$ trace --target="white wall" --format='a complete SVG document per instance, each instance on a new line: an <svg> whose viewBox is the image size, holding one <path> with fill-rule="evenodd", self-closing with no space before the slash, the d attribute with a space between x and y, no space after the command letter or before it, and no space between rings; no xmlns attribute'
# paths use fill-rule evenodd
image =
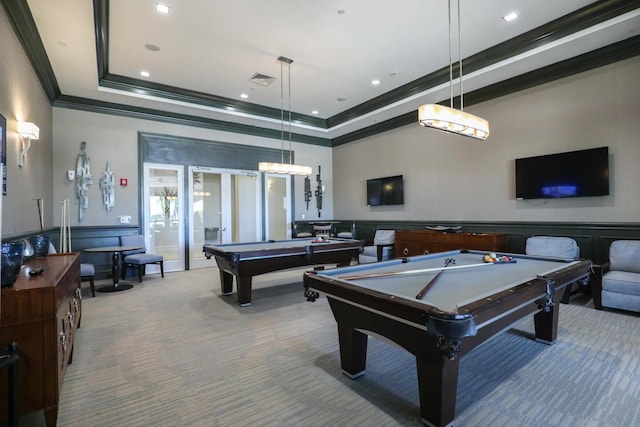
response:
<svg viewBox="0 0 640 427"><path fill-rule="evenodd" d="M482 142L421 127L418 123L334 148L333 153L334 175L334 212L336 218L351 218L375 220L419 220L424 222L443 220L476 221L640 222L640 88L640 56L470 107L468 111L490 120L491 134L487 141ZM590 148L609 145L610 161L610 196L555 200L515 201L515 158ZM405 204L397 207L366 207L366 179L403 174L405 181Z"/></svg>
<svg viewBox="0 0 640 427"><path fill-rule="evenodd" d="M115 225L118 217L122 215L131 215L134 225L138 223L137 212L139 183L138 170L138 132L146 132L230 143L234 143L280 149L280 140L271 139L157 122L53 107L53 144L54 148L53 161L53 183L55 200L70 199L71 211L71 225L95 226L104 225ZM75 182L67 181L66 170L75 169L77 156L80 151L80 145L83 140L87 143L87 152L90 158L93 183L89 190L89 207L84 213L83 223L78 222L78 203L75 191ZM322 165L323 182L327 187L328 195L332 193L331 166L331 148L294 143L293 147L296 163L313 166L316 174L318 165ZM115 207L108 213L103 205L99 181L105 170L108 159L116 181L115 198ZM295 203L296 219L300 219L302 214L306 213L306 205L304 201L304 177L295 177ZM322 218L333 218L333 206L331 197L326 197ZM120 178L128 178L128 186L122 188L119 184ZM60 212L55 211L54 222L60 224Z"/></svg>

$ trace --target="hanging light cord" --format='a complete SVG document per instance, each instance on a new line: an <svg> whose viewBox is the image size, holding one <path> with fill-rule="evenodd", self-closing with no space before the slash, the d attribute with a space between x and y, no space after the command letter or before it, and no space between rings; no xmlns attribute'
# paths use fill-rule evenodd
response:
<svg viewBox="0 0 640 427"><path fill-rule="evenodd" d="M464 106L463 105L463 71L461 47L461 31L460 8L460 1L457 0L457 16L458 38L458 54L459 76L460 98L460 111L463 111ZM453 68L452 43L453 35L451 29L452 19L451 4L451 0L448 0L449 37L449 65L450 99L450 107L454 109L453 80Z"/></svg>
<svg viewBox="0 0 640 427"><path fill-rule="evenodd" d="M292 164L292 121L291 98L291 72L290 70L291 64L289 61L288 66L288 119L289 125L288 123L289 131L289 163Z"/></svg>
<svg viewBox="0 0 640 427"><path fill-rule="evenodd" d="M283 78L283 64L281 60L280 62L281 68L280 72L281 76L280 83L281 89L280 93L281 103L281 163L284 163L284 111Z"/></svg>
<svg viewBox="0 0 640 427"><path fill-rule="evenodd" d="M453 110L453 74L452 51L452 42L451 19L451 0L448 0L448 14L449 36L449 70L450 102L450 106Z"/></svg>
<svg viewBox="0 0 640 427"><path fill-rule="evenodd" d="M457 0L457 16L458 20L457 24L458 26L458 50L459 62L460 96L460 109L462 112L464 108L463 105L463 74L462 67L463 67L462 63L461 40L461 32L460 9L460 0Z"/></svg>

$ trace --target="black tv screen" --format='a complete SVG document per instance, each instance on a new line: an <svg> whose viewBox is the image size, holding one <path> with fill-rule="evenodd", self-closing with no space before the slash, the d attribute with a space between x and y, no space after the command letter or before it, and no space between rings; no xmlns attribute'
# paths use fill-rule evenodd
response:
<svg viewBox="0 0 640 427"><path fill-rule="evenodd" d="M597 148L516 159L515 164L516 186L516 199L564 198L569 197L585 197L609 195L609 174L608 147Z"/></svg>
<svg viewBox="0 0 640 427"><path fill-rule="evenodd" d="M395 205L400 205L404 203L403 188L403 176L401 175L396 176L372 179L367 180L367 205L372 206Z"/></svg>

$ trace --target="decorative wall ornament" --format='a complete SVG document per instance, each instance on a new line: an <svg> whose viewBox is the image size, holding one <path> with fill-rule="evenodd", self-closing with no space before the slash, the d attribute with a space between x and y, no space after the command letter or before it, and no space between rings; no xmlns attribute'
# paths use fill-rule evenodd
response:
<svg viewBox="0 0 640 427"><path fill-rule="evenodd" d="M325 188L322 184L321 177L321 167L319 164L318 169L318 173L316 177L317 184L315 192L317 209L318 209L318 217L321 217L322 202L322 198L324 193Z"/></svg>
<svg viewBox="0 0 640 427"><path fill-rule="evenodd" d="M102 191L103 198L103 202L108 212L114 207L115 203L115 195L114 191L115 187L115 180L112 172L110 168L110 161L107 161L106 168L103 176L100 180L100 187Z"/></svg>
<svg viewBox="0 0 640 427"><path fill-rule="evenodd" d="M309 204L311 199L312 193L311 188L311 184L309 176L305 176L304 185L304 199L306 203L306 208L308 211L309 207Z"/></svg>
<svg viewBox="0 0 640 427"><path fill-rule="evenodd" d="M87 209L89 204L88 191L89 185L93 184L90 168L90 159L86 151L86 142L82 141L80 152L77 157L76 172L76 178L77 196L79 203L79 222L83 222L83 212Z"/></svg>

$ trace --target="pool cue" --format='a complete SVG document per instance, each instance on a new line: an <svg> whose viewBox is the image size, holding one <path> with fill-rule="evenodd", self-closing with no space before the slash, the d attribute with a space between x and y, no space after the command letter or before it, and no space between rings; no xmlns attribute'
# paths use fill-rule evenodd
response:
<svg viewBox="0 0 640 427"><path fill-rule="evenodd" d="M458 266L442 267L431 268L411 270L402 271L394 272L385 272L364 274L356 275L338 276L339 279L348 280L352 280L372 278L383 277L406 275L426 273L430 272L441 271L445 269L445 268L449 270L493 265L497 263L480 263L478 264L462 265Z"/></svg>
<svg viewBox="0 0 640 427"><path fill-rule="evenodd" d="M444 269L443 269L434 276L424 287L416 296L415 298L421 300L426 293L432 286L435 282L438 277L443 273Z"/></svg>

